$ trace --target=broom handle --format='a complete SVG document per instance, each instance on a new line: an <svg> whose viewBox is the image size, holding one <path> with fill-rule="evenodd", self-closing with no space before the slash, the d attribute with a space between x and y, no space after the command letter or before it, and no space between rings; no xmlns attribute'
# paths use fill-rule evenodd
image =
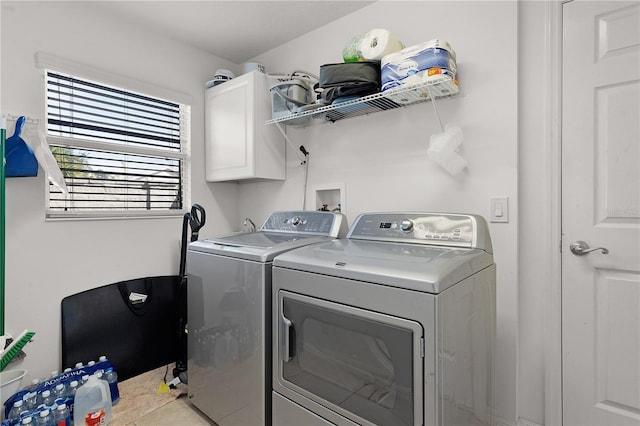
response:
<svg viewBox="0 0 640 426"><path fill-rule="evenodd" d="M5 152L6 130L6 121L4 117L0 116L0 306L1 310L0 319L0 336L5 334L5 209L6 192L5 163ZM5 348L0 348L1 351Z"/></svg>

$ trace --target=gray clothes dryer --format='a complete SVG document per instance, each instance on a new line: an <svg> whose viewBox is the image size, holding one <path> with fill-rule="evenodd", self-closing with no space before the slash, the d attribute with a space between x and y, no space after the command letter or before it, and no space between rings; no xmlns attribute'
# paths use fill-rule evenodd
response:
<svg viewBox="0 0 640 426"><path fill-rule="evenodd" d="M350 228L347 238L300 248L276 256L273 269L273 424L281 426L358 425L402 426L419 425L491 425L494 421L495 267L487 224L481 216L461 214L421 213L367 213L359 216Z"/></svg>
<svg viewBox="0 0 640 426"><path fill-rule="evenodd" d="M341 213L309 211L286 211L272 213L258 232L232 234L194 242L189 245L187 255L188 285L188 369L189 373L188 396L191 402L219 425L271 425L271 273L272 261L275 256L292 249L311 244L329 241L345 235L347 230L346 219Z"/></svg>

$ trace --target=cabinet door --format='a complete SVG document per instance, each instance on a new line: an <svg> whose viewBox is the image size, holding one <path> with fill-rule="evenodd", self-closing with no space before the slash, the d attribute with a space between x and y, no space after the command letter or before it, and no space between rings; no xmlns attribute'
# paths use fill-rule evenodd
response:
<svg viewBox="0 0 640 426"><path fill-rule="evenodd" d="M285 149L284 140L275 125L265 125L265 121L271 117L271 98L266 75L258 72L250 72L215 87L206 90L205 104L206 112L205 134L206 142L206 181L219 181L253 179L285 179Z"/></svg>
<svg viewBox="0 0 640 426"><path fill-rule="evenodd" d="M243 75L206 91L206 121L205 125L206 151L206 181L232 180L253 177L255 168L254 159L254 131L253 122L255 118L253 105L255 88L255 81L247 75Z"/></svg>

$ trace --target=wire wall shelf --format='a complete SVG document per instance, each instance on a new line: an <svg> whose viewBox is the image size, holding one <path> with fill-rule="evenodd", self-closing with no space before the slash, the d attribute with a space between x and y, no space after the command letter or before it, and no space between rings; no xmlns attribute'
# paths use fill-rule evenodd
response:
<svg viewBox="0 0 640 426"><path fill-rule="evenodd" d="M267 125L276 123L293 124L308 124L308 118L320 119L333 122L354 117L398 108L431 100L431 97L438 98L450 97L458 94L459 90L457 83L453 78L445 75L440 75L425 82L413 85L402 86L349 101L329 105L306 111L285 115L265 121Z"/></svg>

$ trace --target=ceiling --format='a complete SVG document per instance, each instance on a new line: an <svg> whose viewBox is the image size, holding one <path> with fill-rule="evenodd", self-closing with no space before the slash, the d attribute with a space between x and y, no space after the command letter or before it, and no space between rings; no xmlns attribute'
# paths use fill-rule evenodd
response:
<svg viewBox="0 0 640 426"><path fill-rule="evenodd" d="M129 21L149 31L161 33L171 38L185 43L237 64L242 63L339 18L373 3L373 1L223 1L204 0L206 1L98 1L90 3L104 12L112 13L123 21Z"/></svg>

